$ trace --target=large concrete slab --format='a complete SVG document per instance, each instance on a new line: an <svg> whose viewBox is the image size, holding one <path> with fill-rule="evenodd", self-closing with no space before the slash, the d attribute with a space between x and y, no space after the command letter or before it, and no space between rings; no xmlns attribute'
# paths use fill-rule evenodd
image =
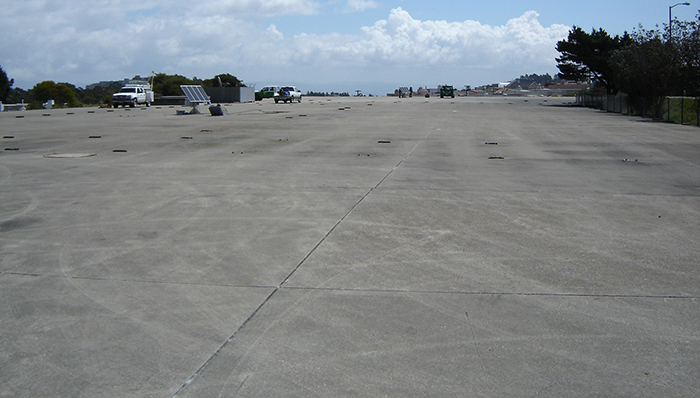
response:
<svg viewBox="0 0 700 398"><path fill-rule="evenodd" d="M535 98L404 99L380 98L305 98L301 104L260 103L228 105L229 116L175 115L181 108L81 109L1 113L0 190L0 397L71 397L452 396L697 396L700 392L700 129L560 105L567 100Z"/></svg>

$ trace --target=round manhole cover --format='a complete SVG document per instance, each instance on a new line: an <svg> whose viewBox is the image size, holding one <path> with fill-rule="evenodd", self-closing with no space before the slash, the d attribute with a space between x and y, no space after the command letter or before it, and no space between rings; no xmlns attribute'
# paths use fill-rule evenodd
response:
<svg viewBox="0 0 700 398"><path fill-rule="evenodd" d="M95 156L97 154L91 153L61 153L63 154L53 153L55 154L50 154L44 155L44 157L49 158L79 158Z"/></svg>

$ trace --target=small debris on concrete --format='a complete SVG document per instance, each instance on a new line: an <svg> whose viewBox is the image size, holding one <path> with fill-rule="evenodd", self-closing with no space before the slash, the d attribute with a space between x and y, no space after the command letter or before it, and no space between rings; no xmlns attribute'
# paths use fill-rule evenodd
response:
<svg viewBox="0 0 700 398"><path fill-rule="evenodd" d="M387 140L380 140L377 142L381 144L386 143L391 143L391 141Z"/></svg>
<svg viewBox="0 0 700 398"><path fill-rule="evenodd" d="M487 159L506 159L502 156L491 156Z"/></svg>

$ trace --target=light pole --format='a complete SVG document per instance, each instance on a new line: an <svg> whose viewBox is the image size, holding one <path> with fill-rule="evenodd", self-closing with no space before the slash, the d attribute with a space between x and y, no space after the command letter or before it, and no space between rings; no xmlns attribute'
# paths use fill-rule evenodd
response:
<svg viewBox="0 0 700 398"><path fill-rule="evenodd" d="M671 6L669 6L669 42L673 41L672 40L672 8L677 7L675 6L681 5L690 6L690 2L681 2L683 3L678 3Z"/></svg>

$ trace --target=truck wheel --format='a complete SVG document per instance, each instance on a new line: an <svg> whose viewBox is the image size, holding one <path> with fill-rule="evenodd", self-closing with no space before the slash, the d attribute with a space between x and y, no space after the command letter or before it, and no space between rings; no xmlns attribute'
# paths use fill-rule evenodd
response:
<svg viewBox="0 0 700 398"><path fill-rule="evenodd" d="M302 97L299 97L298 102L299 103L303 102L302 101Z"/></svg>
<svg viewBox="0 0 700 398"><path fill-rule="evenodd" d="M277 104L279 101L280 100L276 99L273 101Z"/></svg>
<svg viewBox="0 0 700 398"><path fill-rule="evenodd" d="M150 105L150 102L146 102L146 107L150 107L151 103Z"/></svg>

